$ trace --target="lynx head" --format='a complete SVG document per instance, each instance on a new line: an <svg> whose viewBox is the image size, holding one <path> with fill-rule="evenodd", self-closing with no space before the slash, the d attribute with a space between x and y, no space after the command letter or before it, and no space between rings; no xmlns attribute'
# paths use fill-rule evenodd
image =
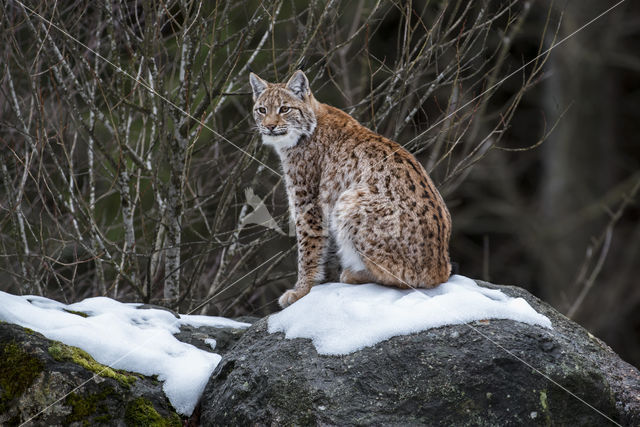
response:
<svg viewBox="0 0 640 427"><path fill-rule="evenodd" d="M263 143L274 146L277 151L294 146L298 143L301 137L309 136L313 133L316 126L316 118L314 108L315 100L309 88L309 82L303 71L297 70L286 84L281 83L275 84L266 82L252 72L250 76L250 81L253 92L254 107L253 114L259 131L262 136Z"/></svg>

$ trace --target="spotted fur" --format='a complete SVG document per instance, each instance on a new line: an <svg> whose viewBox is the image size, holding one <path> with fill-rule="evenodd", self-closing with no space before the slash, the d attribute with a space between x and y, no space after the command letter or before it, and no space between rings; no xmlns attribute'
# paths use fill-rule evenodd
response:
<svg viewBox="0 0 640 427"><path fill-rule="evenodd" d="M252 73L250 78L254 99L254 117L264 143L273 146L280 157L284 173L291 215L295 223L298 243L298 278L295 287L283 294L279 300L281 306L286 307L308 293L311 287L325 279L324 267L330 240L335 241L343 269L340 281L353 284L372 282L403 288L431 288L447 280L451 269L448 251L451 228L450 215L441 196L422 166L411 154L396 143L364 127L346 113L316 100L310 90L307 78L302 71L297 71L285 85L268 83Z"/></svg>

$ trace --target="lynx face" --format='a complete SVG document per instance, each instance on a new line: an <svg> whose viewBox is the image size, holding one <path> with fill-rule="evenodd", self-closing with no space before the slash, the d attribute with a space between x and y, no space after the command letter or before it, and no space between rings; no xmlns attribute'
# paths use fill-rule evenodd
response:
<svg viewBox="0 0 640 427"><path fill-rule="evenodd" d="M295 146L301 138L311 136L316 126L316 119L312 104L312 99L307 78L303 73L295 73L287 84L270 84L252 73L249 79L253 90L254 106L253 114L258 129L262 137L263 143L271 145L279 152L283 149Z"/></svg>

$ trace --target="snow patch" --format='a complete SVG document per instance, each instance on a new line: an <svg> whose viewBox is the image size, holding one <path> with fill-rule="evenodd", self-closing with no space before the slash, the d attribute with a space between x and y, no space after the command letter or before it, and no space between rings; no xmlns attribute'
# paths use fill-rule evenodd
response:
<svg viewBox="0 0 640 427"><path fill-rule="evenodd" d="M314 286L310 293L285 309L268 317L268 329L269 333L284 332L287 339L298 338L310 338L319 354L334 355L348 354L398 335L405 335L445 325L462 324L485 319L508 319L551 329L551 321L545 316L538 313L522 298L512 298L497 290L480 287L471 279L455 274L448 281L433 289L404 290L373 284L356 285L333 283Z"/></svg>
<svg viewBox="0 0 640 427"><path fill-rule="evenodd" d="M48 338L81 348L90 354L96 361L114 368L140 373L149 376L155 375L164 382L163 389L176 411L184 416L191 414L211 374L221 359L219 354L204 351L176 339L173 334L179 332L180 325L245 328L251 325L224 318L192 315L181 315L178 319L169 311L158 309L136 309L140 304L126 304L104 297L89 298L77 303L67 305L40 296L16 296L0 291L0 320L20 325L41 333ZM70 311L86 313L88 317L68 312Z"/></svg>
<svg viewBox="0 0 640 427"><path fill-rule="evenodd" d="M214 351L217 345L217 341L215 339L211 338L208 338L204 340L205 344L209 345L211 347Z"/></svg>

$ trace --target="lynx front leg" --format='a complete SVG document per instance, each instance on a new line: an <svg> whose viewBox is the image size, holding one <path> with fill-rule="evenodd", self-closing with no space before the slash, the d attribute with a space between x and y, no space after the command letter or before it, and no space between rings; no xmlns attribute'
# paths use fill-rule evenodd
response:
<svg viewBox="0 0 640 427"><path fill-rule="evenodd" d="M328 239L326 234L327 230L324 224L322 212L318 207L313 206L298 210L300 211L296 212L296 232L298 244L298 278L296 284L293 289L286 291L279 299L279 304L284 308L290 305L310 292L311 287L316 284L322 282L324 274L325 255L328 243Z"/></svg>

